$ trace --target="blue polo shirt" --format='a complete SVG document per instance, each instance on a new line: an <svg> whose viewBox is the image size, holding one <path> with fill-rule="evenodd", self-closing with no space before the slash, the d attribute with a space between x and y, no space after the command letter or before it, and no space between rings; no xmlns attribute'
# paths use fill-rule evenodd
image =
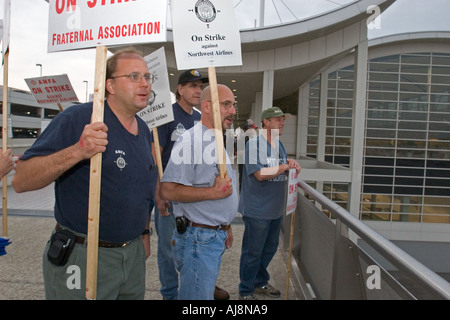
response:
<svg viewBox="0 0 450 320"><path fill-rule="evenodd" d="M245 151L245 163L243 167L242 180L242 185L238 210L243 216L260 219L271 220L280 218L285 212L286 191L288 177L286 173L282 173L278 176L270 180L258 181L252 174L266 167L275 167L280 164L287 164L287 154L282 143L277 138L276 143L278 146L278 152L272 146L263 136L260 135L247 141Z"/></svg>
<svg viewBox="0 0 450 320"><path fill-rule="evenodd" d="M136 238L143 232L147 220L150 201L154 196L157 174L151 152L151 138L149 129L143 120L137 117L138 125L138 136L128 133L105 101L104 114L104 122L108 128L108 144L105 151L102 155L102 167L99 230L99 239L112 242L125 242ZM90 159L80 162L55 180L55 219L62 225L80 233L87 234L90 170ZM31 148L22 155L21 161L37 156L47 156L77 143L86 124L90 123L92 112L92 102L71 107L58 114L38 138Z"/></svg>
<svg viewBox="0 0 450 320"><path fill-rule="evenodd" d="M163 150L161 156L161 160L163 165L163 169L165 169L170 157L173 146L177 139L187 130L193 127L195 123L201 120L201 113L194 109L192 114L185 112L183 108L177 102L172 105L173 109L174 121L170 122L158 127L158 133L159 143Z"/></svg>

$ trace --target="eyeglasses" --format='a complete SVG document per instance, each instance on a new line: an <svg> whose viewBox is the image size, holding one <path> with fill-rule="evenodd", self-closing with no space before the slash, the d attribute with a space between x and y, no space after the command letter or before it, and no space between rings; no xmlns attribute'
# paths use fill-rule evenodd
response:
<svg viewBox="0 0 450 320"><path fill-rule="evenodd" d="M227 110L231 109L231 107L235 107L236 109L237 104L236 102L232 103L231 101L223 101L218 103L221 105ZM208 102L213 102L209 100Z"/></svg>
<svg viewBox="0 0 450 320"><path fill-rule="evenodd" d="M121 77L127 77L133 82L137 83L141 82L142 78L144 78L147 83L152 84L156 78L149 73L147 73L143 75L138 72L132 72L132 73L124 75L122 75L111 77L111 79L113 79Z"/></svg>

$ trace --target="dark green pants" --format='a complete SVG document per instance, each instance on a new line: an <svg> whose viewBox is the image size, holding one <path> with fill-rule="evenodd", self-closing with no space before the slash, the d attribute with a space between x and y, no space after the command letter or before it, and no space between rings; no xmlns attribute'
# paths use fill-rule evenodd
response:
<svg viewBox="0 0 450 320"><path fill-rule="evenodd" d="M144 299L145 289L145 251L141 236L124 247L112 248L107 248L99 247L98 250L97 300L134 299ZM56 266L48 261L47 254L49 246L49 241L45 248L43 256L43 271L46 299L54 300L81 299L85 299L86 277L86 264L87 244L76 244L67 263L63 266Z"/></svg>

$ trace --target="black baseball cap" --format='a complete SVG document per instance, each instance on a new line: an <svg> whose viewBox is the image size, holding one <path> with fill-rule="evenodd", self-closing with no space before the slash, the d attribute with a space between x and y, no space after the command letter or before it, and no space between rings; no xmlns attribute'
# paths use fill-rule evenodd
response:
<svg viewBox="0 0 450 320"><path fill-rule="evenodd" d="M208 82L208 78L206 77L202 77L201 73L197 70L193 69L191 70L187 70L182 73L179 77L178 82L178 84L183 84L187 82L192 82L200 80L204 83Z"/></svg>

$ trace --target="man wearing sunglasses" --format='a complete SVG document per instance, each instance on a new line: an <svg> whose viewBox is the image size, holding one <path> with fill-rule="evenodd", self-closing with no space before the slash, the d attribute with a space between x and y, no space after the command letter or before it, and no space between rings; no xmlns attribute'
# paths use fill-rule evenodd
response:
<svg viewBox="0 0 450 320"><path fill-rule="evenodd" d="M55 181L55 212L56 226L50 241L46 245L43 258L43 269L46 299L85 299L85 287L88 213L90 171L90 158L98 153L102 153L100 209L98 253L97 299L143 299L145 291L145 261L150 253L149 219L148 210L150 202L154 196L157 174L151 151L151 139L149 127L135 114L146 107L151 92L150 75L145 61L139 53L130 49L118 52L108 59L106 75L106 97L103 122L91 123L93 104L87 103L70 107L56 116L32 146L22 156L18 163L12 183L16 193L39 189ZM68 279L74 274L70 270L80 270L81 281L76 286Z"/></svg>

